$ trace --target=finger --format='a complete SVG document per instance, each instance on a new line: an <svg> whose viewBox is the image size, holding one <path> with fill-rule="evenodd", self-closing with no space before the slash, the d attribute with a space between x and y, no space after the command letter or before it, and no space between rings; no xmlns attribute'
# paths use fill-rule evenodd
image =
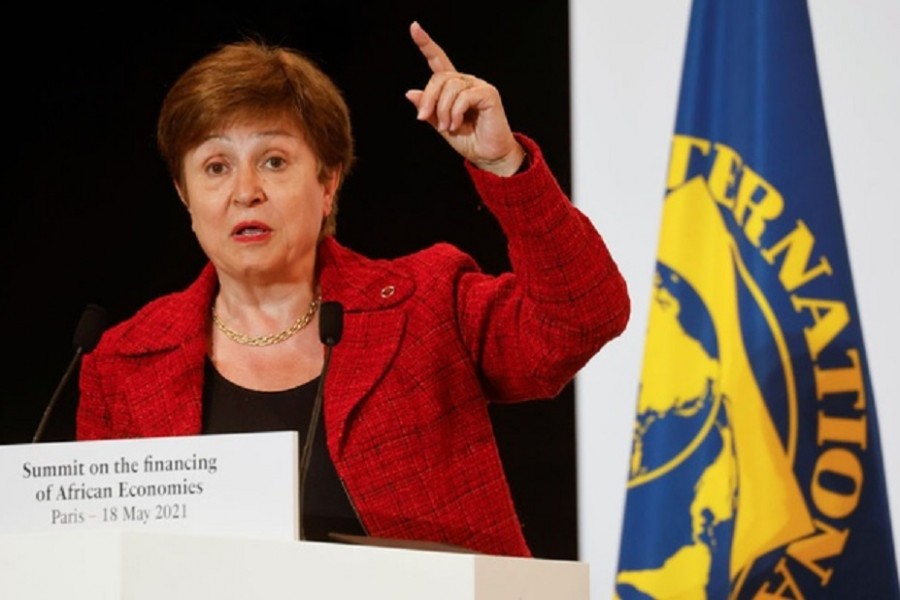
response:
<svg viewBox="0 0 900 600"><path fill-rule="evenodd" d="M408 100L417 108L417 119L428 123L437 130L438 128L438 124L434 115L426 114L422 107L422 100L423 92L420 90L408 90L405 95Z"/></svg>
<svg viewBox="0 0 900 600"><path fill-rule="evenodd" d="M482 101L482 95L477 88L460 89L457 93L443 95L440 103L448 102L442 117L437 116L443 111L435 110L433 115L426 119L418 118L427 122L440 132L446 132L455 133L464 122L466 115L470 108L477 107ZM413 106L419 109L423 92L419 90L408 90L405 95Z"/></svg>
<svg viewBox="0 0 900 600"><path fill-rule="evenodd" d="M461 126L465 123L466 117L473 109L477 110L485 98L484 90L478 88L472 87L460 91L450 108L448 113L447 130L453 133L457 132Z"/></svg>
<svg viewBox="0 0 900 600"><path fill-rule="evenodd" d="M422 92L418 105L419 111L418 119L427 120L434 116L439 122L441 116L444 117L444 125L446 127L449 107L460 90L471 86L474 81L474 77L454 72L443 72L432 75Z"/></svg>
<svg viewBox="0 0 900 600"><path fill-rule="evenodd" d="M410 25L410 33L413 40L416 44L427 61L429 66L433 73L437 73L445 71L455 71L456 69L445 52L430 36L421 26L416 20Z"/></svg>
<svg viewBox="0 0 900 600"><path fill-rule="evenodd" d="M418 109L423 92L420 90L411 89L406 92L405 97Z"/></svg>
<svg viewBox="0 0 900 600"><path fill-rule="evenodd" d="M435 108L435 113L439 131L455 131L462 122L465 113L471 105L472 94L474 83L468 80L456 77L447 79L441 89Z"/></svg>
<svg viewBox="0 0 900 600"><path fill-rule="evenodd" d="M411 89L406 92L405 96L413 105L417 110L417 119L422 120L426 119L424 110L422 107L422 103L423 91L421 90Z"/></svg>

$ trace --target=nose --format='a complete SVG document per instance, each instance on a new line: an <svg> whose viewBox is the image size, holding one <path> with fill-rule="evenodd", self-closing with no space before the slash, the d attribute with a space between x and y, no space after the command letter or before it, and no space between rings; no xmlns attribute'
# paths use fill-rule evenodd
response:
<svg viewBox="0 0 900 600"><path fill-rule="evenodd" d="M253 167L243 166L238 169L236 173L234 187L232 191L232 202L236 205L249 207L260 204L267 200L260 176Z"/></svg>

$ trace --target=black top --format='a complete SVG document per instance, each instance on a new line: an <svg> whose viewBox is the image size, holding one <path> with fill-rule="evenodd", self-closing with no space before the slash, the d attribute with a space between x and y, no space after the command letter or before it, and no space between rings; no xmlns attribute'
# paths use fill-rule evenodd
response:
<svg viewBox="0 0 900 600"><path fill-rule="evenodd" d="M204 380L202 432L208 434L237 433L292 430L298 432L301 448L307 435L319 377L297 387L281 391L265 392L246 389L227 380L216 370L211 361L206 359ZM306 483L304 530L307 540L328 541L329 532L363 535L364 531L336 471L327 449L323 419L319 418Z"/></svg>

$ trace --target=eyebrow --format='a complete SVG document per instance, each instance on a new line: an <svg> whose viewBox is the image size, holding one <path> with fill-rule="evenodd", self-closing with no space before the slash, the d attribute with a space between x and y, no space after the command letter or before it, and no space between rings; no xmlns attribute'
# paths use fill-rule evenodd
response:
<svg viewBox="0 0 900 600"><path fill-rule="evenodd" d="M254 133L253 137L265 138L266 137L276 137L280 136L289 137L300 137L286 129L273 129L271 130L266 130ZM211 140L226 140L231 138L221 133L212 133L204 138L201 142L201 144Z"/></svg>

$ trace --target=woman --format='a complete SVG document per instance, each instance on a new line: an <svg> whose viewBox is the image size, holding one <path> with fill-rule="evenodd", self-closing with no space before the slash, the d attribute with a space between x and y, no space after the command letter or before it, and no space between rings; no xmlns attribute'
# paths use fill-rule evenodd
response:
<svg viewBox="0 0 900 600"><path fill-rule="evenodd" d="M530 556L503 471L488 414L488 403L554 397L606 342L623 332L630 312L626 286L597 231L563 194L532 139L511 131L497 90L487 82L457 71L444 52L417 23L409 31L433 72L424 89L406 92L420 119L430 124L462 157L478 192L507 233L512 271L495 277L482 274L470 256L445 243L396 260L370 260L339 244L333 236L338 192L354 158L348 110L334 84L308 60L295 51L248 42L228 45L200 60L180 77L164 100L158 126L158 143L209 263L188 289L157 299L108 332L82 363L78 439L183 435L218 432L296 429L304 435L325 354L317 333L319 303L334 300L344 305L343 337L333 351L325 389L320 452L313 457L306 520L315 540L335 531L391 538L443 542L486 553Z"/></svg>

